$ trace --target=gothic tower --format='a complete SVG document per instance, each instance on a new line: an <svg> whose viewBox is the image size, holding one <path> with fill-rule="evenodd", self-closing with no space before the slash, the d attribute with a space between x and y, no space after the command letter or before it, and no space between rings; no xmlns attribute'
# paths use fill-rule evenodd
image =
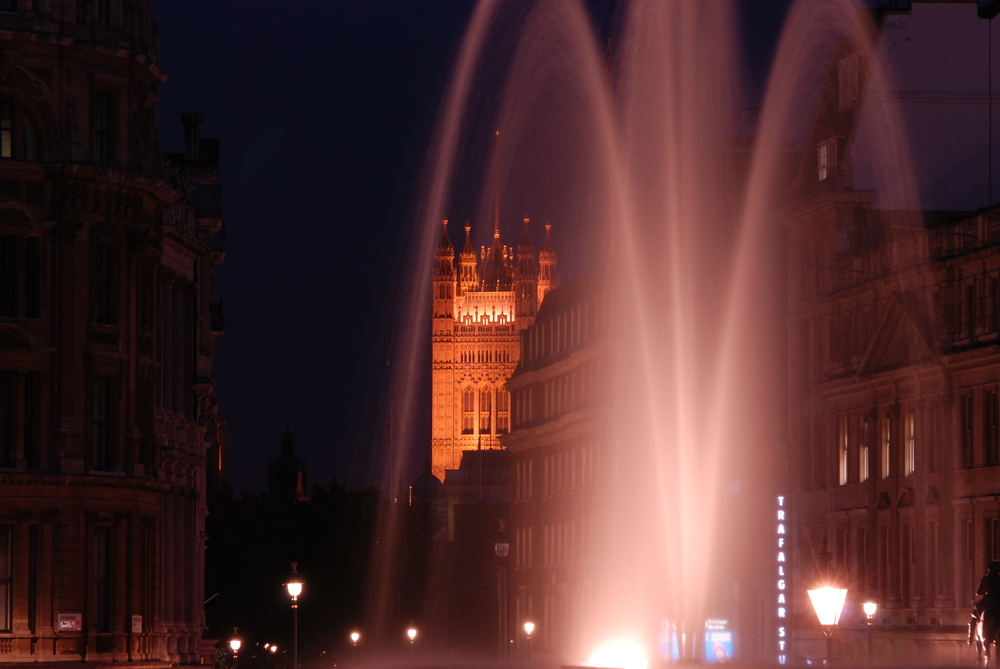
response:
<svg viewBox="0 0 1000 669"><path fill-rule="evenodd" d="M499 437L511 428L510 397L505 386L519 359L520 332L532 323L546 291L556 287L556 258L548 233L540 271L529 232L529 219L524 218L525 232L516 252L502 243L497 221L491 246L482 248L478 260L471 241L471 227L466 223L464 244L455 270L454 250L447 233L447 219L443 223L443 233L437 248L433 280L432 359L432 473L443 481L446 470L458 468L464 450L501 448Z"/></svg>

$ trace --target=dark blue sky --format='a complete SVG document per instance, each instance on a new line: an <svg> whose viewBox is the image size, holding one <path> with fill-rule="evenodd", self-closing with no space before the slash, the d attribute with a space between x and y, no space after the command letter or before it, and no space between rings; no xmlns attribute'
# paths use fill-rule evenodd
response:
<svg viewBox="0 0 1000 669"><path fill-rule="evenodd" d="M353 486L375 481L375 454L385 435L379 404L391 339L386 335L405 254L407 236L417 198L416 187L443 88L473 2L469 0L361 0L264 2L259 0L163 0L154 9L161 28L161 63L170 78L161 89L159 122L163 150L182 149L181 111L204 112L203 137L220 137L228 255L218 274L216 295L224 300L226 332L216 346L219 395L231 433L236 488L265 489L268 458L277 456L280 436L289 419L300 454L308 459L310 483L329 484L334 477ZM752 90L760 90L789 0L744 0L739 3ZM590 0L600 31L612 33L617 3L612 0Z"/></svg>

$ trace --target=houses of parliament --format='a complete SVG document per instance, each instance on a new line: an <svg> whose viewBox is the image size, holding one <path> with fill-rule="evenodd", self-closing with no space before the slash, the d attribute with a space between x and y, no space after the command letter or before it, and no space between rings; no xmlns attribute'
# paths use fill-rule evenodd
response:
<svg viewBox="0 0 1000 669"><path fill-rule="evenodd" d="M443 220L433 279L432 395L432 473L443 481L446 470L459 468L463 450L500 448L499 436L511 431L511 401L505 384L517 366L520 354L520 333L532 324L545 296L558 285L557 260L551 241L551 226L547 224L544 246L537 255L529 230L530 220L524 217L524 232L516 250L502 243L498 216L495 222L491 246L481 248L478 255L472 244L471 226L465 225L464 245L457 258L448 233L448 220Z"/></svg>

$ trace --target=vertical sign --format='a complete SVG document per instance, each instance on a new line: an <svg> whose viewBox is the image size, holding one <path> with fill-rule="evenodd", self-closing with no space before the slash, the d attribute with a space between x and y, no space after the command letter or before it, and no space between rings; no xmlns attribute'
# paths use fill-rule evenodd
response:
<svg viewBox="0 0 1000 669"><path fill-rule="evenodd" d="M777 496L776 561L777 574L776 587L776 615L775 628L777 639L777 663L783 665L787 663L788 636L787 631L787 600L788 596L787 559L787 545L786 496Z"/></svg>

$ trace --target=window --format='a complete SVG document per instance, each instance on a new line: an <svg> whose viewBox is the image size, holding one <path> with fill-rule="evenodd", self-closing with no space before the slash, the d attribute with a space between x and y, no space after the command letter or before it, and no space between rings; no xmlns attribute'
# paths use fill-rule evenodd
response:
<svg viewBox="0 0 1000 669"><path fill-rule="evenodd" d="M106 526L96 526L94 530L94 547L93 551L94 577L94 623L98 632L110 632L111 574L111 528Z"/></svg>
<svg viewBox="0 0 1000 669"><path fill-rule="evenodd" d="M910 475L914 473L916 469L915 444L915 410L911 407L906 411L905 422L904 447L904 475Z"/></svg>
<svg viewBox="0 0 1000 669"><path fill-rule="evenodd" d="M870 462L870 458L868 442L869 438L869 420L863 419L861 424L862 434L859 446L859 481L864 482L868 480L870 474L869 470Z"/></svg>
<svg viewBox="0 0 1000 669"><path fill-rule="evenodd" d="M95 17L97 25L104 28L111 28L111 15L110 0L96 0L95 5L96 15Z"/></svg>
<svg viewBox="0 0 1000 669"><path fill-rule="evenodd" d="M107 377L96 377L93 382L92 413L92 468L101 471L111 471L112 465L112 437L111 384L111 379Z"/></svg>
<svg viewBox="0 0 1000 669"><path fill-rule="evenodd" d="M995 465L1000 464L1000 428L998 417L998 394L996 389L984 392L984 433L986 465Z"/></svg>
<svg viewBox="0 0 1000 669"><path fill-rule="evenodd" d="M839 479L840 485L844 485L848 483L848 451L848 417L841 417L839 420L838 440L839 464Z"/></svg>
<svg viewBox="0 0 1000 669"><path fill-rule="evenodd" d="M822 181L832 176L836 173L837 161L837 149L836 139L832 139L818 145L817 152L818 181Z"/></svg>
<svg viewBox="0 0 1000 669"><path fill-rule="evenodd" d="M480 392L479 423L479 430L480 434L489 434L491 431L491 422L492 394L489 388L482 388Z"/></svg>
<svg viewBox="0 0 1000 669"><path fill-rule="evenodd" d="M15 443L16 427L16 415L15 411L16 403L16 372L3 369L0 373L0 466L8 468L16 467L16 447Z"/></svg>
<svg viewBox="0 0 1000 669"><path fill-rule="evenodd" d="M967 394L960 397L961 441L961 447L962 467L969 468L973 466L973 399L971 394Z"/></svg>
<svg viewBox="0 0 1000 669"><path fill-rule="evenodd" d="M507 433L510 428L510 395L503 387L497 390L497 433Z"/></svg>
<svg viewBox="0 0 1000 669"><path fill-rule="evenodd" d="M0 96L0 159L10 159L32 161L37 161L37 141L34 126L24 108L14 98L7 96ZM0 11L2 11L2 0L0 0Z"/></svg>
<svg viewBox="0 0 1000 669"><path fill-rule="evenodd" d="M463 434L472 434L474 430L475 396L474 388L468 387L463 392L463 407L462 430Z"/></svg>
<svg viewBox="0 0 1000 669"><path fill-rule="evenodd" d="M855 53L839 61L838 68L839 98L839 111L844 111L857 103L859 96L859 55Z"/></svg>
<svg viewBox="0 0 1000 669"><path fill-rule="evenodd" d="M0 632L10 632L12 628L12 545L13 525L0 525Z"/></svg>
<svg viewBox="0 0 1000 669"><path fill-rule="evenodd" d="M18 316L18 291L19 287L17 255L17 239L12 236L0 236L0 316L14 317Z"/></svg>
<svg viewBox="0 0 1000 669"><path fill-rule="evenodd" d="M106 166L110 165L111 157L111 129L112 125L111 114L111 96L106 92L98 92L94 94L93 109L93 161L95 165Z"/></svg>
<svg viewBox="0 0 1000 669"><path fill-rule="evenodd" d="M40 434L39 393L39 372L29 372L25 378L24 407L24 456L28 467L37 469L40 465L39 438Z"/></svg>
<svg viewBox="0 0 1000 669"><path fill-rule="evenodd" d="M867 591L871 589L869 570L869 532L867 528L858 529L857 554L857 561L859 576L859 580L864 590Z"/></svg>
<svg viewBox="0 0 1000 669"><path fill-rule="evenodd" d="M887 413L883 415L881 453L881 478L885 479L889 478L891 471L890 463L891 451L891 416Z"/></svg>
<svg viewBox="0 0 1000 669"><path fill-rule="evenodd" d="M112 247L105 245L100 245L95 248L94 263L94 302L93 306L95 322L103 324L112 324L116 323L114 304L113 260Z"/></svg>
<svg viewBox="0 0 1000 669"><path fill-rule="evenodd" d="M37 237L23 239L10 235L0 236L0 316L36 318L39 316L39 241Z"/></svg>

